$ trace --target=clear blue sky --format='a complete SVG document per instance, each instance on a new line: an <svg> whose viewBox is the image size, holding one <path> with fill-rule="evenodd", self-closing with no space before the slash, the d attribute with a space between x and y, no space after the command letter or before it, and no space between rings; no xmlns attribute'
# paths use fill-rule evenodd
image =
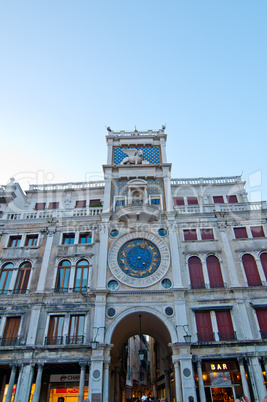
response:
<svg viewBox="0 0 267 402"><path fill-rule="evenodd" d="M140 130L158 129L165 123L168 136L167 151L169 161L173 163L172 177L199 177L243 175L248 184L247 189L251 197L267 199L267 160L266 156L267 124L267 0L115 0L111 1L69 0L0 0L0 111L1 157L0 184L6 184L13 175L26 190L29 183L44 182L84 181L89 178L97 178L102 172L102 164L106 163L106 125L115 130L133 130L135 126Z"/></svg>

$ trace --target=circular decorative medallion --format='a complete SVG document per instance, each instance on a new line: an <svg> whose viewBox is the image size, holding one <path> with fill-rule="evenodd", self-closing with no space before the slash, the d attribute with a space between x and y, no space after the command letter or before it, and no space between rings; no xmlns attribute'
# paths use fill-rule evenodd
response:
<svg viewBox="0 0 267 402"><path fill-rule="evenodd" d="M109 266L114 276L123 283L135 287L147 287L159 281L166 273L170 264L170 259L169 250L165 242L154 234L138 231L122 236L113 243L109 252Z"/></svg>

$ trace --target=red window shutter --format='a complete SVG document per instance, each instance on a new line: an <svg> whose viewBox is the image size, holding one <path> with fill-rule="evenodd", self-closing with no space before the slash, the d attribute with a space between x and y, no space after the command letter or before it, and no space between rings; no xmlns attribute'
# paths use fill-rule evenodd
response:
<svg viewBox="0 0 267 402"><path fill-rule="evenodd" d="M201 235L202 240L213 240L214 238L213 229L209 228L211 229L200 229Z"/></svg>
<svg viewBox="0 0 267 402"><path fill-rule="evenodd" d="M184 237L185 241L192 240L197 240L197 236L196 229L190 229L182 231L184 232Z"/></svg>
<svg viewBox="0 0 267 402"><path fill-rule="evenodd" d="M8 317L6 323L3 338L15 338L17 337L20 324L20 317Z"/></svg>
<svg viewBox="0 0 267 402"><path fill-rule="evenodd" d="M256 262L253 256L249 254L244 254L242 258L242 260L247 280L249 286L260 286L262 285L261 281L257 267Z"/></svg>
<svg viewBox="0 0 267 402"><path fill-rule="evenodd" d="M247 231L246 232L246 227L240 227L238 228L234 228L235 238L237 239L244 238L248 238Z"/></svg>
<svg viewBox="0 0 267 402"><path fill-rule="evenodd" d="M233 340L235 339L235 335L232 322L231 315L229 310L225 310L227 311L216 311L216 317L219 335L220 340Z"/></svg>
<svg viewBox="0 0 267 402"><path fill-rule="evenodd" d="M253 238L260 237L265 237L264 230L263 232L263 227L261 226L257 226L249 228L251 229L251 231Z"/></svg>
<svg viewBox="0 0 267 402"><path fill-rule="evenodd" d="M256 312L259 325L261 330L267 330L267 309L256 309Z"/></svg>
<svg viewBox="0 0 267 402"><path fill-rule="evenodd" d="M85 208L86 206L86 200L78 200L80 201L76 201L75 209L76 208Z"/></svg>
<svg viewBox="0 0 267 402"><path fill-rule="evenodd" d="M211 288L224 287L224 285L221 270L220 263L217 257L215 256L208 256L206 261L207 263L207 268L209 277L210 285Z"/></svg>
<svg viewBox="0 0 267 402"><path fill-rule="evenodd" d="M100 199L93 199L89 201L89 206L91 206L95 204L100 203Z"/></svg>
<svg viewBox="0 0 267 402"><path fill-rule="evenodd" d="M48 209L57 209L59 206L59 202L50 202L48 206Z"/></svg>
<svg viewBox="0 0 267 402"><path fill-rule="evenodd" d="M198 204L198 200L197 197L187 197L187 201L188 205L193 205Z"/></svg>
<svg viewBox="0 0 267 402"><path fill-rule="evenodd" d="M197 257L190 257L188 261L191 286L192 289L203 288L205 288L204 278L203 273L201 260Z"/></svg>
<svg viewBox="0 0 267 402"><path fill-rule="evenodd" d="M184 198L182 197L174 197L174 205L184 205Z"/></svg>
<svg viewBox="0 0 267 402"><path fill-rule="evenodd" d="M213 199L214 203L224 203L224 199L223 196L213 196Z"/></svg>
<svg viewBox="0 0 267 402"><path fill-rule="evenodd" d="M262 253L260 257L261 261L261 262L265 276L265 277L267 281L267 253Z"/></svg>
<svg viewBox="0 0 267 402"><path fill-rule="evenodd" d="M214 340L214 337L213 333L211 320L210 313L209 311L203 311L199 312L196 312L195 314L197 330L198 340L203 342L206 341L210 341Z"/></svg>
<svg viewBox="0 0 267 402"><path fill-rule="evenodd" d="M230 195L228 196L227 197L227 202L230 203L238 203L237 196L235 195Z"/></svg>
<svg viewBox="0 0 267 402"><path fill-rule="evenodd" d="M44 210L45 208L46 203L36 203L35 206L35 210Z"/></svg>

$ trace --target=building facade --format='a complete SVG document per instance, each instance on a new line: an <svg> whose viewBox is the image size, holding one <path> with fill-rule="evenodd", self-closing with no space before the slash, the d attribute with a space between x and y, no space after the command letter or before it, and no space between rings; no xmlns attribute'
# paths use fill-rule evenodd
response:
<svg viewBox="0 0 267 402"><path fill-rule="evenodd" d="M171 179L171 166L166 157L166 135L164 130L141 132L114 132L108 128L107 143L107 163L103 166L104 180L94 182L33 185L25 193L13 179L8 185L0 187L0 262L1 266L0 281L0 400L20 402L30 401L57 402L61 396L67 401L81 401L88 396L91 402L122 402L131 397L141 384L140 366L131 372L128 362L134 358L136 344L128 341L132 336L151 336L149 358L152 369L147 366L151 387L145 391L154 397L165 396L169 401L186 402L191 394L198 401L231 401L245 393L252 401L261 402L266 394L267 344L267 247L266 202L248 203L244 180L239 177L180 179Z"/></svg>

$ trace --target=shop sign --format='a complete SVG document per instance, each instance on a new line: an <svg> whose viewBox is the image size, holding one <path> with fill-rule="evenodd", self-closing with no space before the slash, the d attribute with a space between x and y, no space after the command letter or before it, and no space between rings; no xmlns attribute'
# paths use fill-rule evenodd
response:
<svg viewBox="0 0 267 402"><path fill-rule="evenodd" d="M234 361L226 361L220 360L222 361L215 361L203 362L202 367L203 372L210 373L214 372L218 372L229 371L229 372L238 370L238 367L236 362Z"/></svg>
<svg viewBox="0 0 267 402"><path fill-rule="evenodd" d="M51 375L50 376L50 382L64 383L71 382L79 382L80 380L80 374L55 374ZM85 375L85 381L88 381L88 375L89 374Z"/></svg>

